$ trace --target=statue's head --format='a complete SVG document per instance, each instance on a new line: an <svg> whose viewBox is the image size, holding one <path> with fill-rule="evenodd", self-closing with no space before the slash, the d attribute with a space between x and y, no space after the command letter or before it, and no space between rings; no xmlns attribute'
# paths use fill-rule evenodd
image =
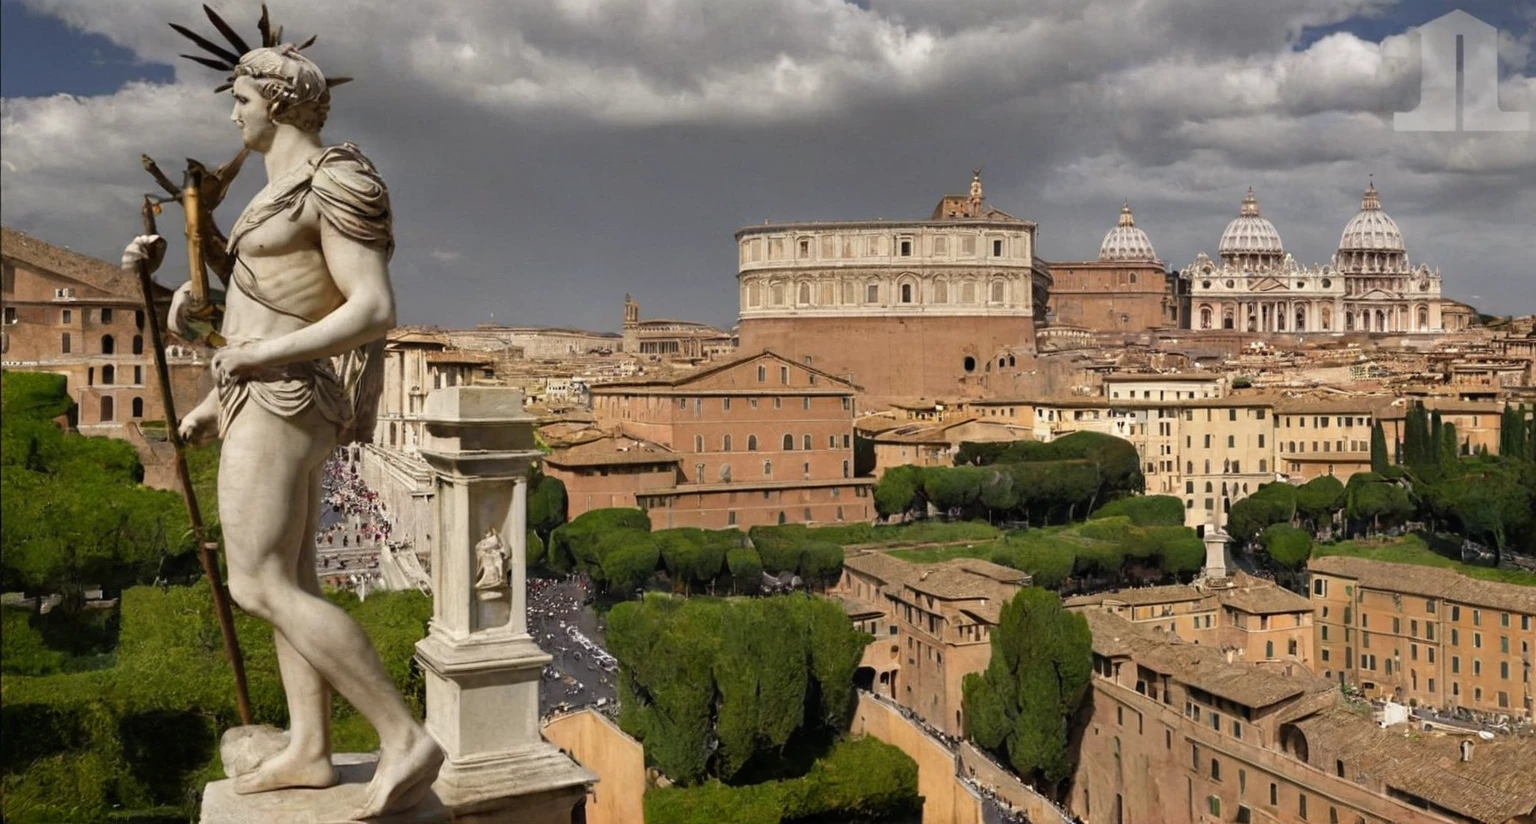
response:
<svg viewBox="0 0 1536 824"><path fill-rule="evenodd" d="M279 125L288 125L306 132L318 133L325 123L330 103L330 92L326 79L318 66L290 43L274 47L253 49L242 56L234 69L234 84L231 91L236 100L232 120L240 127L246 146L262 152L269 147Z"/></svg>

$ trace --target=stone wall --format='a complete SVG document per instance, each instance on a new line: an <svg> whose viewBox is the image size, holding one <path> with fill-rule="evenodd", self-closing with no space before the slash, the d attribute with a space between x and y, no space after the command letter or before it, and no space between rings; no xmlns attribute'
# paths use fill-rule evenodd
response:
<svg viewBox="0 0 1536 824"><path fill-rule="evenodd" d="M922 824L982 824L981 799L956 776L956 756L939 741L926 733L892 707L861 691L850 731L857 735L869 735L899 748L918 764L918 792L924 799Z"/></svg>
<svg viewBox="0 0 1536 824"><path fill-rule="evenodd" d="M551 719L543 728L544 737L579 763L599 776L599 782L588 791L584 820L587 824L638 824L644 820L643 796L646 788L644 755L641 743L622 732L612 720L590 708Z"/></svg>
<svg viewBox="0 0 1536 824"><path fill-rule="evenodd" d="M958 750L961 762L962 773L978 783L990 787L996 795L1017 810L1022 811L1032 824L1071 824L1072 818L1067 812L1025 784L1014 774L1000 767L970 742L962 742Z"/></svg>

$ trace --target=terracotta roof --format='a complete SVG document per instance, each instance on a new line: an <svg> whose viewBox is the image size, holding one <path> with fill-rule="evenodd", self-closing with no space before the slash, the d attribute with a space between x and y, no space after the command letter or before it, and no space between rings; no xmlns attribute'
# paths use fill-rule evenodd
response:
<svg viewBox="0 0 1536 824"><path fill-rule="evenodd" d="M1185 601L1198 601L1206 595L1192 586L1184 585L1167 585L1117 590L1112 593L1105 593L1102 597L1104 601L1117 601L1134 606L1152 605Z"/></svg>
<svg viewBox="0 0 1536 824"><path fill-rule="evenodd" d="M1088 610L1082 612L1094 634L1094 650L1103 655L1131 655L1139 664L1172 677L1190 686L1255 709L1271 706L1283 700L1308 693L1335 689L1329 681L1307 674L1290 675L1242 662L1228 662L1220 651L1213 647L1173 642L1164 634L1136 625L1108 611Z"/></svg>
<svg viewBox="0 0 1536 824"><path fill-rule="evenodd" d="M1475 821L1502 824L1536 810L1536 753L1526 739L1504 736L1488 742L1471 737L1472 749L1470 761L1460 761L1461 736L1429 733L1405 733L1381 729L1369 716L1352 711L1335 700L1331 707L1291 723L1306 737L1309 764L1333 772L1336 761L1343 761L1347 779L1362 775L1398 790L1417 796Z"/></svg>
<svg viewBox="0 0 1536 824"><path fill-rule="evenodd" d="M591 467L625 465L648 465L677 464L682 460L680 456L660 446L628 438L605 437L584 442L562 449L557 449L545 457L545 462L552 465L567 467Z"/></svg>
<svg viewBox="0 0 1536 824"><path fill-rule="evenodd" d="M825 387L819 385L810 387L798 386L788 387L773 383L765 383L761 389L745 390L751 394L847 394L847 390L855 390L859 387L842 378L804 364L798 363L769 350L759 352L738 357L711 365L705 368L693 370L667 377L658 377L649 379L613 381L591 387L593 392L609 393L614 390L636 387L681 387L701 378L765 357L809 372L831 384ZM734 394L729 390L708 390L725 394Z"/></svg>
<svg viewBox="0 0 1536 824"><path fill-rule="evenodd" d="M918 592L947 600L983 599L1001 601L1009 597L1021 587L1029 585L1031 578L1026 573L979 559L955 559L944 563L914 565L920 567L906 581L906 586Z"/></svg>
<svg viewBox="0 0 1536 824"><path fill-rule="evenodd" d="M1285 398L1275 401L1275 414L1319 414L1376 415L1390 408L1393 398L1382 396L1361 396L1341 398L1327 398L1305 397Z"/></svg>
<svg viewBox="0 0 1536 824"><path fill-rule="evenodd" d="M1275 584L1261 584L1252 586L1245 586L1219 592L1218 599L1222 604L1256 615L1283 613L1304 612L1310 613L1313 608L1311 600Z"/></svg>
<svg viewBox="0 0 1536 824"><path fill-rule="evenodd" d="M867 551L845 557L844 567L874 578L887 585L904 585L909 577L915 577L918 565L900 560L884 552L876 551Z"/></svg>
<svg viewBox="0 0 1536 824"><path fill-rule="evenodd" d="M1378 590L1444 599L1459 603L1499 609L1528 614L1536 614L1536 587L1482 580L1468 577L1448 568L1391 563L1362 558L1335 555L1311 559L1307 565L1311 571L1357 579L1360 586Z"/></svg>
<svg viewBox="0 0 1536 824"><path fill-rule="evenodd" d="M29 266L71 279L121 298L132 301L142 301L142 296L136 275L123 271L119 265L52 244L8 227L0 227L0 254ZM157 297L168 299L173 291L156 282Z"/></svg>
<svg viewBox="0 0 1536 824"><path fill-rule="evenodd" d="M850 596L842 595L837 598L846 615L853 619L873 617L885 614L883 610L864 600Z"/></svg>

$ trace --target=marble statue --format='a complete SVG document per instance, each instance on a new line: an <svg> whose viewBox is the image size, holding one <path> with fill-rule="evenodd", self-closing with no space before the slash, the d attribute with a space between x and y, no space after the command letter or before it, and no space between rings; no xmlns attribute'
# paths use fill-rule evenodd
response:
<svg viewBox="0 0 1536 824"><path fill-rule="evenodd" d="M507 552L495 529L491 527L475 547L478 569L474 586L481 600L493 600L505 597L507 584L506 576Z"/></svg>
<svg viewBox="0 0 1536 824"><path fill-rule="evenodd" d="M381 746L378 765L351 818L368 818L408 809L428 794L444 757L437 743L410 712L360 625L322 596L314 565L323 465L338 446L370 438L381 381L383 338L397 318L388 265L393 247L392 216L385 184L371 162L352 144L325 145L319 135L330 107L330 85L318 67L292 44L248 49L233 66L233 121L246 147L263 156L268 181L230 229L227 252L234 260L221 332L227 343L210 360L216 388L181 421L180 431L190 442L223 439L217 487L231 594L239 607L271 623L291 721L286 746L234 776L236 793L332 786L338 782L330 741L331 689L337 690L376 728ZM165 243L155 235L134 238L124 253L124 267L157 263ZM186 336L191 283L176 291L170 311L171 330Z"/></svg>

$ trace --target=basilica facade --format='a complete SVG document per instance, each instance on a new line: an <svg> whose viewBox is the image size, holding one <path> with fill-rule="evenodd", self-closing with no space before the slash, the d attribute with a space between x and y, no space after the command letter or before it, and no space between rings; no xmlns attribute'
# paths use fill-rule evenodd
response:
<svg viewBox="0 0 1536 824"><path fill-rule="evenodd" d="M1257 199L1250 187L1237 216L1223 232L1215 261L1203 252L1179 274L1190 294L1189 327L1196 330L1228 330L1259 333L1328 334L1345 333L1430 334L1444 331L1440 273L1423 264L1410 264L1400 228L1381 206L1379 194L1372 183L1364 193L1359 212L1347 223L1332 262L1319 266L1301 266L1285 251L1278 229L1261 215Z"/></svg>

